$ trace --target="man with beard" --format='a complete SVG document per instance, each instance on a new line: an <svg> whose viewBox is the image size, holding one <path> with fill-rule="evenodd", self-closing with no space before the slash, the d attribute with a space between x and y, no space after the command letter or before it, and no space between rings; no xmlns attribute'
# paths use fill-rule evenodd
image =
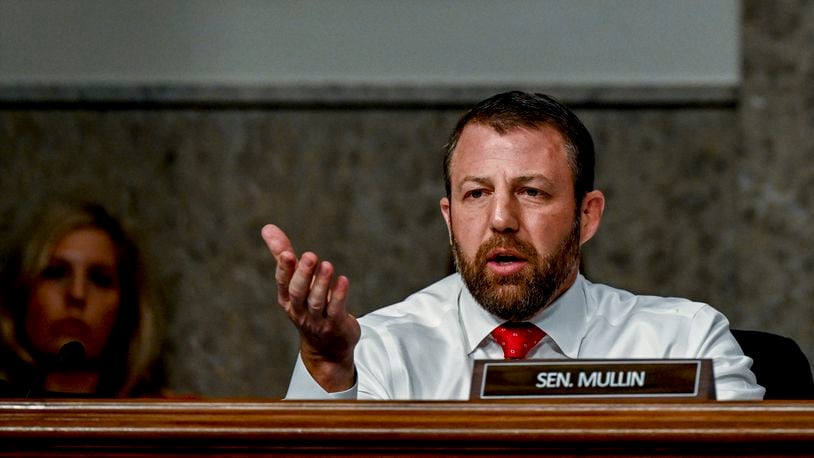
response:
<svg viewBox="0 0 814 458"><path fill-rule="evenodd" d="M300 331L300 353L286 398L361 399L468 399L474 360L510 358L713 358L718 399L761 399L764 392L749 370L751 360L744 356L730 332L726 318L710 306L684 299L641 296L588 281L579 272L580 247L596 233L604 210L604 195L594 188L594 144L588 131L571 111L548 95L511 92L497 95L478 104L461 118L448 143L444 165L446 195L440 202L458 272L396 303L355 320L344 308L350 282L343 275L335 278L332 264L307 251L298 260L289 239L277 226L266 225L261 233L277 262L276 277L279 304ZM501 332L506 329L534 336L525 349L510 351Z"/></svg>

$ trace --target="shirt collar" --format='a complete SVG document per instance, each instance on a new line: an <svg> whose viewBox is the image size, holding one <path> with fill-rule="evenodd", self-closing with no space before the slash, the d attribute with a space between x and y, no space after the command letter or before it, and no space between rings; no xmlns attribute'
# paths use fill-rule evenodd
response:
<svg viewBox="0 0 814 458"><path fill-rule="evenodd" d="M461 278L462 287L459 297L459 315L468 354L474 352L494 329L504 321L485 310L472 295Z"/></svg>
<svg viewBox="0 0 814 458"><path fill-rule="evenodd" d="M580 273L571 287L556 300L542 311L533 317L529 321L541 328L560 348L565 355L570 358L577 358L585 326L587 314L587 308L585 290L586 280ZM489 336L492 330L505 321L488 312L478 303L460 278L462 284L459 299L459 317L462 327L467 350L470 355Z"/></svg>
<svg viewBox="0 0 814 458"><path fill-rule="evenodd" d="M568 358L574 358L578 357L580 344L585 333L588 311L585 289L587 280L579 273L573 285L556 300L530 320L550 336Z"/></svg>

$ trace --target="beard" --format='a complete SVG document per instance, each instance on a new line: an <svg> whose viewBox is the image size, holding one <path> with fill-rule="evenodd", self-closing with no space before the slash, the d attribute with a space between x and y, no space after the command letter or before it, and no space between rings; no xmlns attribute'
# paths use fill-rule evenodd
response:
<svg viewBox="0 0 814 458"><path fill-rule="evenodd" d="M473 296L485 310L506 321L523 321L533 316L555 299L555 295L569 278L580 257L580 219L577 215L567 236L561 240L554 252L541 257L535 248L527 242L517 239L514 235L496 234L480 246L473 261L466 258L459 246L453 232L452 237L453 254L457 269L461 274L466 285ZM514 249L529 263L522 270L509 275L496 275L487 268L489 251L499 247Z"/></svg>

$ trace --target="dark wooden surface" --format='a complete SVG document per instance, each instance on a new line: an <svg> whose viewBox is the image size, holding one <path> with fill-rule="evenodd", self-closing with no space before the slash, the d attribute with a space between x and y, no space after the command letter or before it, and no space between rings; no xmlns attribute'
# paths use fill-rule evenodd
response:
<svg viewBox="0 0 814 458"><path fill-rule="evenodd" d="M394 456L485 455L591 455L616 456L693 454L743 456L814 455L814 401L733 403L725 402L666 403L634 402L360 402L237 401L137 401L0 401L0 456L180 456L345 455Z"/></svg>

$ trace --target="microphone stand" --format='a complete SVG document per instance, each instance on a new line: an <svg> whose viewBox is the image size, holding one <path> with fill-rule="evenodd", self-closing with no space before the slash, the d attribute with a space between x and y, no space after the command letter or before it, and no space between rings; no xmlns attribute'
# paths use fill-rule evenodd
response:
<svg viewBox="0 0 814 458"><path fill-rule="evenodd" d="M83 344L78 341L70 341L61 346L56 356L48 360L40 372L35 378L29 386L24 399L29 399L35 389L41 389L48 375L54 372L60 371L64 371L80 367L84 360L85 354L85 349Z"/></svg>

